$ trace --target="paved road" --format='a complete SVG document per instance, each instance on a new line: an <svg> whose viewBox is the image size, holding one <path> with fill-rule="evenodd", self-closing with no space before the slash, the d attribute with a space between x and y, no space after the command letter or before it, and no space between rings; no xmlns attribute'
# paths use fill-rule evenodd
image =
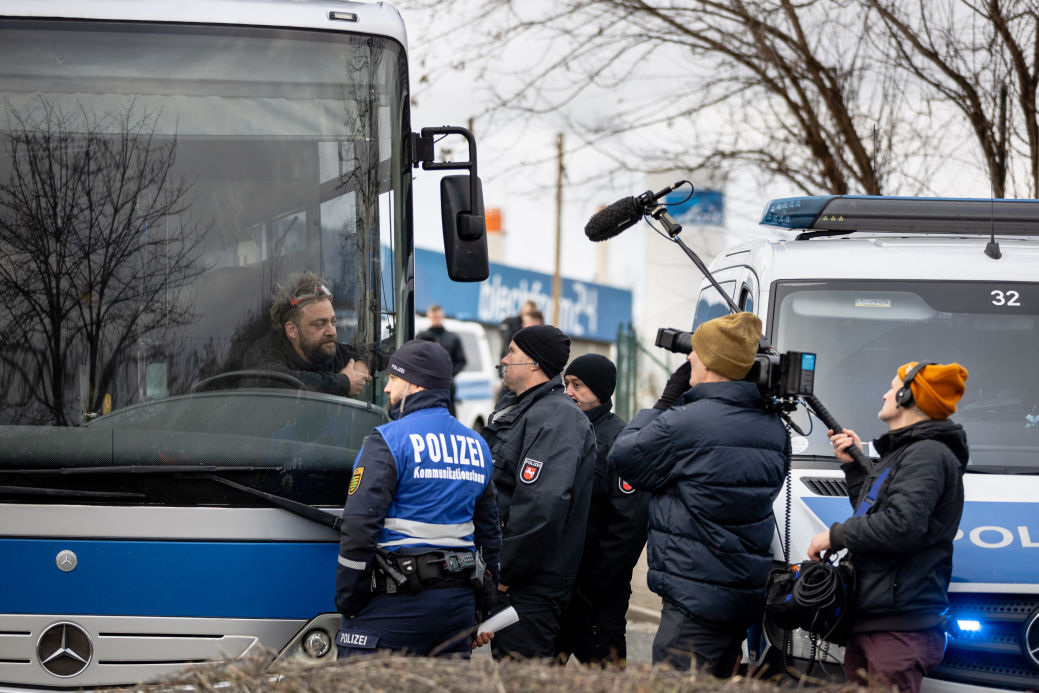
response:
<svg viewBox="0 0 1039 693"><path fill-rule="evenodd" d="M628 613L627 638L628 660L633 663L651 664L651 646L658 626L661 604L660 598L649 590L646 581L647 566L645 550L634 570L631 586L632 592ZM484 647L474 651L474 656L490 656L490 647ZM580 666L573 658L567 666Z"/></svg>
<svg viewBox="0 0 1039 693"><path fill-rule="evenodd" d="M650 591L646 584L646 554L643 550L632 576L632 599L628 611L628 661L640 664L651 664L652 640L657 633L657 625L660 621L660 597ZM473 652L473 657L490 657L490 647L483 646ZM571 659L566 666L580 666L577 660Z"/></svg>
<svg viewBox="0 0 1039 693"><path fill-rule="evenodd" d="M659 596L651 592L646 583L647 566L645 549L634 569L631 586L632 593L628 614L627 639L628 659L634 663L651 663L651 645L660 619L661 600Z"/></svg>

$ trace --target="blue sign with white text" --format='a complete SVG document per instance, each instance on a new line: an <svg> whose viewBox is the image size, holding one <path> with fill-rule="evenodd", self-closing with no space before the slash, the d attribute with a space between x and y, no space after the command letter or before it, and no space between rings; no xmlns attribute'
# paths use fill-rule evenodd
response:
<svg viewBox="0 0 1039 693"><path fill-rule="evenodd" d="M959 531L954 542L952 583L1013 583L1036 584L1039 580L1036 568L1039 563L1039 502L996 502L966 501L964 505ZM802 499L811 511L828 527L835 522L843 522L852 516L851 507L846 497L808 497Z"/></svg>
<svg viewBox="0 0 1039 693"><path fill-rule="evenodd" d="M704 225L725 226L724 203L724 193L720 191L708 190L697 190L690 196L687 186L668 193L664 201L667 206L668 212L678 223L685 225Z"/></svg>
<svg viewBox="0 0 1039 693"><path fill-rule="evenodd" d="M552 277L548 274L492 263L488 280L476 283L455 283L448 278L443 253L415 248L415 308L422 314L431 303L441 304L448 316L463 320L471 320L487 324L497 324L507 317L517 315L525 300L533 300L546 316L546 321L551 321L552 299ZM616 338L618 326L632 321L632 292L600 284L562 278L558 327L572 338L612 343Z"/></svg>

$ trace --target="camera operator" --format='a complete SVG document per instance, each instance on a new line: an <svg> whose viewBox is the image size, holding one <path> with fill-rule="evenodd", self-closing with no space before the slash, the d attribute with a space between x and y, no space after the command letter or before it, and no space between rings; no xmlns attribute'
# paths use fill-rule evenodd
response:
<svg viewBox="0 0 1039 693"><path fill-rule="evenodd" d="M891 429L873 442L882 459L867 473L846 452L851 445L860 445L860 439L851 429L831 436L836 456L841 461L855 515L812 538L808 552L810 560L822 560L825 553L849 548L856 575L856 612L845 654L845 667L850 682L898 686L899 691L919 692L922 677L942 660L946 640L944 626L952 564L953 542L958 529L964 498L962 476L968 461L967 439L961 426L948 420L964 391L967 372L960 364L919 364L912 362L901 366L884 397L878 416Z"/></svg>
<svg viewBox="0 0 1039 693"><path fill-rule="evenodd" d="M663 598L661 622L653 644L653 664L667 663L676 668L689 669L695 656L695 666L719 677L731 676L740 658L746 628L762 618L766 582L772 565L771 544L773 533L772 504L783 483L789 452L789 435L779 415L765 411L757 385L744 381L753 364L761 335L761 322L753 313L741 312L705 322L692 334L689 358L672 376L655 408L641 411L617 438L607 460L617 473L637 489L651 492L648 549L648 586Z"/></svg>

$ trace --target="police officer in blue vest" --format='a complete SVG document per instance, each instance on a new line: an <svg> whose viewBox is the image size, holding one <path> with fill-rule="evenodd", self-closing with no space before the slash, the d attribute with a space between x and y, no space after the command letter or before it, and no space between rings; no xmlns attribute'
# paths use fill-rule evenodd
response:
<svg viewBox="0 0 1039 693"><path fill-rule="evenodd" d="M422 655L470 655L477 616L474 591L484 579L497 586L501 541L491 455L484 439L447 413L452 366L448 353L437 343L413 340L404 344L390 359L384 392L388 393L390 422L376 427L356 458L344 508L336 584L336 605L343 618L337 641L339 658L386 649Z"/></svg>

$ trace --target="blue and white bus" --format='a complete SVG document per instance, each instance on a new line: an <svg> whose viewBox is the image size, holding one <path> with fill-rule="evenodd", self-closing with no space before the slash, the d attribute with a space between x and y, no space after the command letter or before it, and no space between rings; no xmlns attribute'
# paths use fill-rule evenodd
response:
<svg viewBox="0 0 1039 693"><path fill-rule="evenodd" d="M413 333L412 168L468 168L469 174L443 178L446 255L452 279L479 280L488 272L473 141L460 127L411 131L405 31L398 12L383 3L305 0L180 0L170 3L123 0L0 0L0 426L0 688L77 688L142 682L195 663L269 648L283 659L322 660L335 657L331 640L338 627L333 595L338 533L333 527L362 438L382 419L386 357ZM272 289L295 271L323 274L331 286L339 339L367 355L375 378L354 398L303 390L249 362L269 338ZM435 134L465 135L471 157L461 165L432 162Z"/></svg>

